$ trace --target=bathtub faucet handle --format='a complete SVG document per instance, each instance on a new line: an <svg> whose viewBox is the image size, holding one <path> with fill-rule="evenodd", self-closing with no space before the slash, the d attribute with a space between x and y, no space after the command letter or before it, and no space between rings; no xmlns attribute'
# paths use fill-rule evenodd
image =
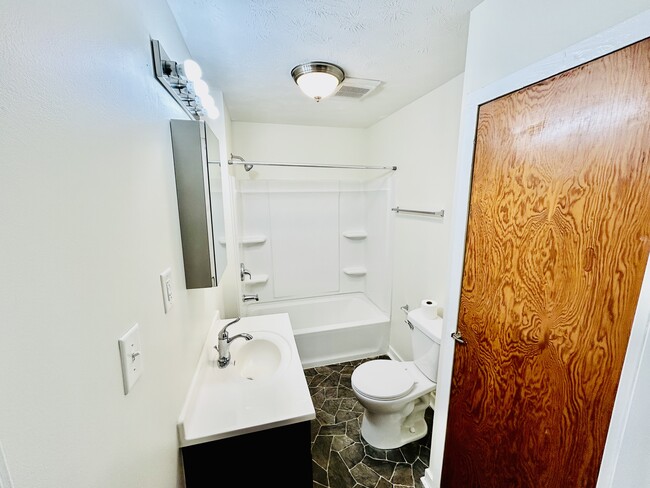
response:
<svg viewBox="0 0 650 488"><path fill-rule="evenodd" d="M251 273L245 267L244 263L240 263L240 280L243 281L244 281L246 274L250 280L251 278Z"/></svg>

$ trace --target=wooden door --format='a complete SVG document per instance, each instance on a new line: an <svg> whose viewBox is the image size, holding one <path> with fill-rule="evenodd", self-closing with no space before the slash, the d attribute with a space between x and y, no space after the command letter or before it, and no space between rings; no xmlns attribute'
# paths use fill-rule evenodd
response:
<svg viewBox="0 0 650 488"><path fill-rule="evenodd" d="M483 105L479 109L458 327L468 344L456 347L441 486L448 488L491 487L575 488L595 486L628 340L650 246L650 39L646 40Z"/></svg>

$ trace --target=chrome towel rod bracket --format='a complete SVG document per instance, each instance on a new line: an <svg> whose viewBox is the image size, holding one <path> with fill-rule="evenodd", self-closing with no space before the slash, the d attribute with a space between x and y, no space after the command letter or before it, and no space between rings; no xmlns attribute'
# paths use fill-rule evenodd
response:
<svg viewBox="0 0 650 488"><path fill-rule="evenodd" d="M444 209L439 211L426 211L406 209L402 209L399 207L395 207L391 209L391 210L397 213L409 213L423 215L428 215L438 217L444 217Z"/></svg>

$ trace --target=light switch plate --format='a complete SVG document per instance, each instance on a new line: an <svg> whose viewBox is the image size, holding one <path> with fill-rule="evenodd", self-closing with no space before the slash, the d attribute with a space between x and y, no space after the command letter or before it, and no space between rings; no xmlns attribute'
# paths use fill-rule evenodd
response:
<svg viewBox="0 0 650 488"><path fill-rule="evenodd" d="M138 324L136 324L118 340L122 368L124 389L124 394L127 395L143 372L143 359L140 338L140 333Z"/></svg>
<svg viewBox="0 0 650 488"><path fill-rule="evenodd" d="M168 268L160 274L161 287L162 291L165 313L167 313L171 308L173 304L174 297L173 292L173 286L172 279L171 270L172 269Z"/></svg>

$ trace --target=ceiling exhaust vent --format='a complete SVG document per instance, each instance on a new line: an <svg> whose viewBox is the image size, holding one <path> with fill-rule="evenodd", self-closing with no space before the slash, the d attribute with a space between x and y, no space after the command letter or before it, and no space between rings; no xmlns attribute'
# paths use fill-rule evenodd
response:
<svg viewBox="0 0 650 488"><path fill-rule="evenodd" d="M378 80L372 80L352 78L346 77L340 85L338 90L332 95L332 98L356 100L363 98L378 87L382 82Z"/></svg>

